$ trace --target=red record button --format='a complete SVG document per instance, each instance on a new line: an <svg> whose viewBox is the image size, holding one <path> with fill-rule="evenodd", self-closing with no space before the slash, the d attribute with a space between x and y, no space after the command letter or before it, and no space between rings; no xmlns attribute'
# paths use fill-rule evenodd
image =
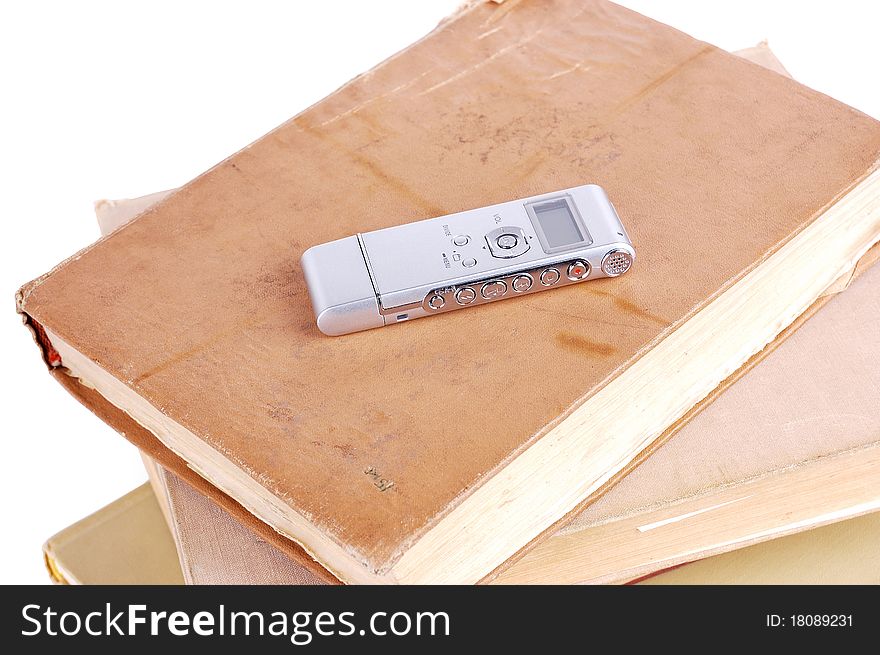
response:
<svg viewBox="0 0 880 655"><path fill-rule="evenodd" d="M589 274L590 268L588 263L579 260L574 262L568 267L567 274L570 280L580 280L585 278Z"/></svg>

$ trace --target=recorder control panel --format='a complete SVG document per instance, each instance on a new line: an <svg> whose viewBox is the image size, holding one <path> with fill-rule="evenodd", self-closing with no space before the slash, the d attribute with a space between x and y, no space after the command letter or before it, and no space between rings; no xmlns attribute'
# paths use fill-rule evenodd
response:
<svg viewBox="0 0 880 655"><path fill-rule="evenodd" d="M549 265L545 265L511 273L503 276L495 276L458 285L454 285L433 289L426 295L422 304L426 311L433 313L455 309L464 306L481 304L509 297L524 295L549 288L565 286L588 279L593 272L591 264L586 260L578 258ZM632 259L628 252L621 250L611 250L604 256L602 265L603 273L602 277L615 277L624 273L629 269Z"/></svg>

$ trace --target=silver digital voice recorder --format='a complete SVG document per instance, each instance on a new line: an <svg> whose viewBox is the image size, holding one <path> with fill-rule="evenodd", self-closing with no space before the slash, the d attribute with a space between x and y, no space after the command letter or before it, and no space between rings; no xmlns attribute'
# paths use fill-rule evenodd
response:
<svg viewBox="0 0 880 655"><path fill-rule="evenodd" d="M360 234L311 247L302 255L302 266L320 331L333 336L374 328L598 278L619 276L629 270L636 253L605 191L597 185L586 185L559 191Z"/></svg>

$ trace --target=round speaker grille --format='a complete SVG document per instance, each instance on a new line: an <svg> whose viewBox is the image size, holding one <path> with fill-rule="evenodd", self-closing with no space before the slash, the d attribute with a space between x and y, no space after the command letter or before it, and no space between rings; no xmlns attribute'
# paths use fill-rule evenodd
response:
<svg viewBox="0 0 880 655"><path fill-rule="evenodd" d="M633 261L632 256L628 252L621 250L611 250L603 258L601 265L603 272L610 277L616 277L626 272L630 267Z"/></svg>

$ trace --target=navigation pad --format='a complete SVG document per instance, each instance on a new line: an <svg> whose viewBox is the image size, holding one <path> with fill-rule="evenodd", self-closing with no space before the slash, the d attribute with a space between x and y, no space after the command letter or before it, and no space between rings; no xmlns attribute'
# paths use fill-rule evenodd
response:
<svg viewBox="0 0 880 655"><path fill-rule="evenodd" d="M524 232L520 227L514 226L501 226L488 233L485 238L492 256L497 258L510 259L520 256L525 253L530 249L530 245Z"/></svg>

